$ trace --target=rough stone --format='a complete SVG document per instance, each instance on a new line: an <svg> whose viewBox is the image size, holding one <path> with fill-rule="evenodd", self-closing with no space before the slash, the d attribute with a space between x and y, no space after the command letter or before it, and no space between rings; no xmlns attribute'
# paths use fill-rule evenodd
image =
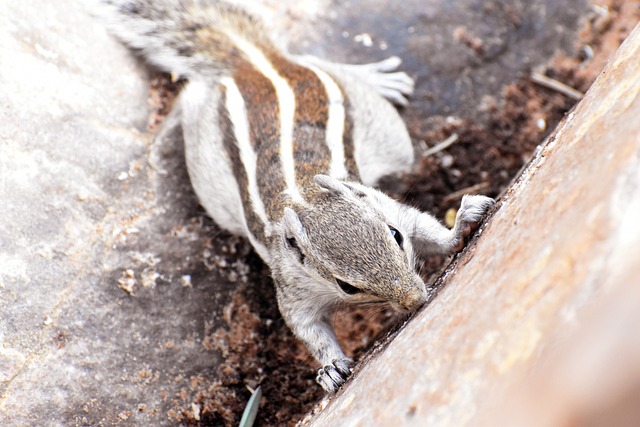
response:
<svg viewBox="0 0 640 427"><path fill-rule="evenodd" d="M179 225L188 228L197 203L189 188L180 151L173 153L171 148L151 147L147 130L147 73L136 60L91 17L84 2L71 0L60 2L35 1L8 3L0 19L0 60L3 70L0 85L0 192L3 203L0 230L0 425L114 424L124 417L138 423L167 424L167 400L180 391L174 379L191 371L203 372L216 363L215 353L203 351L199 338L215 304L215 271L192 287L181 286L181 276L192 271L193 263L203 244L173 232ZM172 174L157 173L152 157L160 159L155 165Z"/></svg>

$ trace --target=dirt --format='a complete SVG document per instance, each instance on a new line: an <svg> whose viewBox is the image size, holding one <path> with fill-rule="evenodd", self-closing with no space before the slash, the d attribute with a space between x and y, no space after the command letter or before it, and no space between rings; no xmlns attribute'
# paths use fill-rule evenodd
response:
<svg viewBox="0 0 640 427"><path fill-rule="evenodd" d="M216 231L203 264L216 258L221 265L212 265L225 271L227 281L236 285L222 311L223 325L205 327L204 349L222 354L224 361L215 372L203 372L189 378L175 378L184 387L177 396L166 396L173 406L167 417L177 423L202 426L237 425L252 390L261 385L263 393L257 424L261 426L294 425L323 398L324 394L314 381L317 364L304 347L294 338L279 314L268 270L244 240ZM575 100L523 77L492 98L483 102L488 119L484 122L446 117L430 117L428 122L420 110L408 107L403 114L419 155L454 133L459 139L449 147L430 156L421 156L414 174L386 179L381 186L386 191L441 218L457 207L464 191L499 196L527 162L536 148L575 104ZM580 42L573 55L558 55L540 72L582 92L587 90L611 55L640 18L640 5L634 1L609 0L600 2L588 18L580 34ZM347 353L359 360L399 319L392 313L357 309L338 313L335 317L339 338ZM171 82L168 76L155 75L151 88L151 101L155 111L148 123L153 130L168 112L179 85ZM433 282L445 260L431 260L421 270L426 281ZM216 228L201 209L193 215L203 218L203 227ZM463 39L469 44L475 46L473 39Z"/></svg>

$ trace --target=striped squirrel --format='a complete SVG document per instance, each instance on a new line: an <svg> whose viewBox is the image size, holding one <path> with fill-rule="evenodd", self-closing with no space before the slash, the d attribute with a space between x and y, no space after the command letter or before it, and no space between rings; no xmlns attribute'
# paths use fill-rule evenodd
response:
<svg viewBox="0 0 640 427"><path fill-rule="evenodd" d="M371 187L384 175L408 171L413 162L413 147L405 126L391 102L404 105L414 83L404 72L394 72L400 61L396 57L374 64L354 66L334 63L307 56L294 56L277 47L260 21L240 7L219 1L191 0L102 0L107 7L113 33L158 68L177 74L188 81L172 114L183 133L189 177L202 205L221 228L247 238L270 269L276 286L278 306L287 324L321 364L316 380L327 392L335 392L351 374L352 362L343 352L335 336L331 320L334 307L343 304L386 304L401 312L413 312L425 302L429 293L415 269L417 257L432 254L451 254L463 248L465 238L475 229L494 200L480 195L463 197L454 227L450 231L430 215L400 203Z"/></svg>

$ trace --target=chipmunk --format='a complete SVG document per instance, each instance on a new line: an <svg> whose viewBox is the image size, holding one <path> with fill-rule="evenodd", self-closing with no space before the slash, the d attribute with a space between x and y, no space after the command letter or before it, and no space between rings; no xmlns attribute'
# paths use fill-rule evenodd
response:
<svg viewBox="0 0 640 427"><path fill-rule="evenodd" d="M493 199L481 195L464 196L453 229L448 229L430 215L400 203L373 188L382 176L409 171L415 157L407 129L391 102L403 105L413 89L413 81L404 73L395 71L400 62L396 57L371 65L343 65L308 56L290 55L275 45L261 21L240 7L220 1L174 0L103 0L114 18L111 27L115 35L160 69L177 74L188 81L172 114L183 131L187 168L194 189L202 205L220 227L247 238L270 269L275 284L279 309L287 324L321 364L316 380L327 392L335 392L351 374L353 362L343 352L335 336L331 320L334 307L341 304L387 304L401 312L413 312L428 299L425 283L416 272L416 258L432 254L451 254L463 248L465 237L477 228L482 217L493 204Z"/></svg>

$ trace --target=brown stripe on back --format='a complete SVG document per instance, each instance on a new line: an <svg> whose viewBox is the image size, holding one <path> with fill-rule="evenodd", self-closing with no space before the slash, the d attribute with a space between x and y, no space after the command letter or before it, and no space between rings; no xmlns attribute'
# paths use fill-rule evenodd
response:
<svg viewBox="0 0 640 427"><path fill-rule="evenodd" d="M256 213L249 194L248 178L245 165L243 164L232 124L226 105L226 92L225 87L221 85L222 95L218 106L219 124L223 137L224 145L226 152L231 163L232 169L237 181L243 205L243 209L249 230L254 237L263 244L267 244L265 229L266 225Z"/></svg>
<svg viewBox="0 0 640 427"><path fill-rule="evenodd" d="M272 55L269 59L277 71L289 84L294 93L296 102L294 117L293 144L294 162L296 177L296 183L302 192L311 185L313 176L317 174L326 174L330 168L331 154L326 142L326 128L329 112L329 100L324 85L318 77L312 70L289 61L285 58Z"/></svg>
<svg viewBox="0 0 640 427"><path fill-rule="evenodd" d="M280 123L278 101L276 92L271 82L267 78L248 63L244 63L236 71L233 77L245 102L249 126L249 134L252 146L257 157L256 172L257 185L268 217L273 221L279 220L283 214L283 193L286 188L285 180L280 159Z"/></svg>

